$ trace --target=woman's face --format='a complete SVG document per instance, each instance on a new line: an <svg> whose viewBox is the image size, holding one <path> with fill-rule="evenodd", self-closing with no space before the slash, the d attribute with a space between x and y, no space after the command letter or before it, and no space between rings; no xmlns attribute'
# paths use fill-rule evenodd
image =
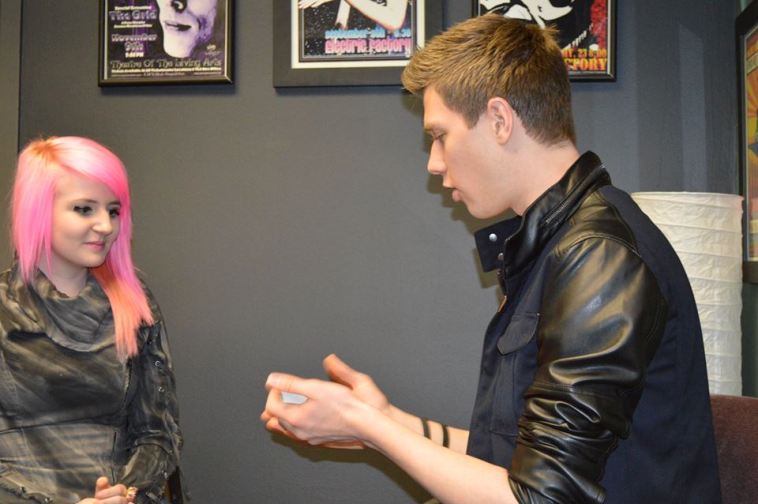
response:
<svg viewBox="0 0 758 504"><path fill-rule="evenodd" d="M56 275L75 275L84 269L100 266L105 260L108 253L120 230L120 203L113 193L103 184L77 175L66 173L58 181L53 204L52 227L52 268Z"/></svg>
<svg viewBox="0 0 758 504"><path fill-rule="evenodd" d="M170 56L178 58L185 58L191 55L196 46L208 42L212 38L217 9L217 0L157 0L159 11L159 18L163 29L164 39L164 51Z"/></svg>

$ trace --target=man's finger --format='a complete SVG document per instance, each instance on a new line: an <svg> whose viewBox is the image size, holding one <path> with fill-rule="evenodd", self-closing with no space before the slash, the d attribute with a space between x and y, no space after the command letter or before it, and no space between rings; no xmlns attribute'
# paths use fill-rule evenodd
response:
<svg viewBox="0 0 758 504"><path fill-rule="evenodd" d="M296 439L293 434L288 431L281 426L278 419L274 417L269 419L266 423L266 429L273 432L284 435L291 438Z"/></svg>
<svg viewBox="0 0 758 504"><path fill-rule="evenodd" d="M334 354L331 354L323 360L323 366L327 374L330 378L333 381L352 388L356 383L360 373L356 371Z"/></svg>
<svg viewBox="0 0 758 504"><path fill-rule="evenodd" d="M282 400L281 393L278 389L274 388L269 390L265 406L264 412L260 417L265 420L263 415L267 415L269 418L273 417L277 417L284 414L286 405Z"/></svg>
<svg viewBox="0 0 758 504"><path fill-rule="evenodd" d="M309 396L309 392L312 390L308 380L297 376L285 373L274 372L269 375L266 381L266 387L268 390L275 389L285 392L299 394Z"/></svg>

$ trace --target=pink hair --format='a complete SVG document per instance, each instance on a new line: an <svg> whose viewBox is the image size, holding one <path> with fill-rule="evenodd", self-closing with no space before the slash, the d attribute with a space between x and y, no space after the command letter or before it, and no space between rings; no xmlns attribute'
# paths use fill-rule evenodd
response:
<svg viewBox="0 0 758 504"><path fill-rule="evenodd" d="M45 140L34 140L20 152L12 196L12 239L22 279L28 285L36 273L39 262L46 259L49 270L52 250L52 210L56 187L61 174L70 173L103 183L120 201L120 231L103 264L91 270L109 299L113 314L116 346L120 357L134 356L137 352L137 331L141 323L153 324L153 317L146 295L136 274L131 255L132 224L128 180L124 166L115 154L95 141L80 137L51 137Z"/></svg>

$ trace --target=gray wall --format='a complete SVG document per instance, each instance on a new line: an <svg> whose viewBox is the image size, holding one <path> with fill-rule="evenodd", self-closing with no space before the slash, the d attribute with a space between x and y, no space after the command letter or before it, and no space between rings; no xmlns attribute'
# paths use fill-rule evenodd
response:
<svg viewBox="0 0 758 504"><path fill-rule="evenodd" d="M272 1L237 1L235 85L225 86L101 89L97 87L97 3L90 0L25 0L23 10L20 136L22 143L37 135L70 134L96 137L121 155L130 171L135 201L135 256L162 305L172 340L186 442L183 467L196 502L275 502L417 502L426 494L379 456L369 453L320 451L295 447L266 433L257 419L265 400L263 383L270 370L285 370L304 375L321 375L320 358L333 351L372 375L397 405L452 424L467 425L475 387L482 332L498 301L493 278L480 274L470 231L476 227L426 173L420 104L393 88L330 88L276 92L272 87ZM574 101L580 148L592 148L604 158L616 183L626 190L737 191L735 71L733 33L736 6L708 0L621 1L618 14L618 81L574 84ZM469 15L469 1L447 0L447 24Z"/></svg>
<svg viewBox="0 0 758 504"><path fill-rule="evenodd" d="M19 114L19 84L21 29L21 0L0 0L0 66L3 70L0 80L0 187L7 188L12 177L18 146ZM4 239L8 234L8 226L6 198L8 192L4 190L0 195L0 234ZM6 265L10 259L10 250L6 247L0 247L0 264Z"/></svg>

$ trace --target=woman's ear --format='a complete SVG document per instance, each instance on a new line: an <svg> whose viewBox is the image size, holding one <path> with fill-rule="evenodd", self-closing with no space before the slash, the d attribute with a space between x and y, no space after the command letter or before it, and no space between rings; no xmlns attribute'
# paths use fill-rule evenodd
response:
<svg viewBox="0 0 758 504"><path fill-rule="evenodd" d="M513 132L514 122L514 115L515 113L507 100L500 97L494 97L489 100L487 104L486 115L491 125L496 141L500 144L505 144L510 139Z"/></svg>

